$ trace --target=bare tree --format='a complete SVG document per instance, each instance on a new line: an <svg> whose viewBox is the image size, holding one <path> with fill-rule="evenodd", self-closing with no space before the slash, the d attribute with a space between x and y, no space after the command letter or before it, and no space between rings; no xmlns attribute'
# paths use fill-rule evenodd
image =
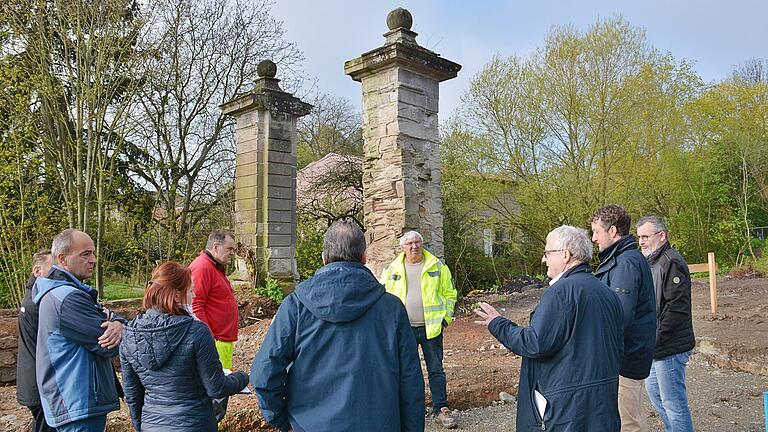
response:
<svg viewBox="0 0 768 432"><path fill-rule="evenodd" d="M362 217L363 202L362 169L362 159L357 156L332 153L309 165L299 172L297 176L298 189L297 193L298 211L314 220L323 220L328 227L336 221L345 218L352 218L360 227L364 229Z"/></svg>
<svg viewBox="0 0 768 432"><path fill-rule="evenodd" d="M739 80L747 84L768 83L768 59L761 59L753 58L738 66L734 70L734 76Z"/></svg>
<svg viewBox="0 0 768 432"><path fill-rule="evenodd" d="M311 103L314 107L310 114L300 118L298 122L299 168L302 168L310 162L321 158L330 152L352 155L362 155L362 145L363 141L360 115L348 99L327 94L321 94L311 99ZM310 153L302 155L302 151Z"/></svg>
<svg viewBox="0 0 768 432"><path fill-rule="evenodd" d="M270 2L262 0L251 3L223 0L158 0L150 6L155 13L151 44L147 48L155 55L146 65L148 81L141 96L141 108L135 117L137 128L128 154L133 170L157 196L157 207L162 210L162 230L165 236L164 255L173 258L181 253L179 242L218 205L233 181L234 142L231 119L222 115L219 106L239 94L250 90L259 60L270 59L290 75L302 57L295 45L284 40L283 24L270 16Z"/></svg>

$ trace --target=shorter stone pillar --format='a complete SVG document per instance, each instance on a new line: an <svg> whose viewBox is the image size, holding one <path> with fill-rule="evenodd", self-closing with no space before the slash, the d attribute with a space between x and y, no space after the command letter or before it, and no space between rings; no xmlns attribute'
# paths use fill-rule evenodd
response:
<svg viewBox="0 0 768 432"><path fill-rule="evenodd" d="M309 113L312 106L283 91L275 78L277 67L272 61L264 60L258 66L258 77L253 90L222 105L223 114L234 116L236 123L235 220L235 236L238 243L237 271L236 278L261 283L267 275L284 283L295 283L298 279L296 260L296 169L297 119Z"/></svg>

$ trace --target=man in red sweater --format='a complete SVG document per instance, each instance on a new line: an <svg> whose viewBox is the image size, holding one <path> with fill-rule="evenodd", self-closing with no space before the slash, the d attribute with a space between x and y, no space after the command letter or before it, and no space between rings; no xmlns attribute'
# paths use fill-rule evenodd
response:
<svg viewBox="0 0 768 432"><path fill-rule="evenodd" d="M238 304L231 284L225 273L226 267L235 253L235 241L231 234L223 230L217 230L210 234L206 247L194 261L189 266L192 274L194 297L192 303L192 310L197 318L207 324L213 335L220 360L224 369L231 369L234 344L238 337Z"/></svg>

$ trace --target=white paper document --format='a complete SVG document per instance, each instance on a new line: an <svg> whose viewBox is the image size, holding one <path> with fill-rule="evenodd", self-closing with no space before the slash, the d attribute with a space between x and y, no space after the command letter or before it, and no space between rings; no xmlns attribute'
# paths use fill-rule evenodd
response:
<svg viewBox="0 0 768 432"><path fill-rule="evenodd" d="M247 384L246 385L246 386L237 393L239 394L250 394L252 393ZM223 368L225 375L228 375L232 373L230 369Z"/></svg>
<svg viewBox="0 0 768 432"><path fill-rule="evenodd" d="M546 408L548 402L547 401L541 393L536 390L534 390L534 397L537 410L538 411L541 418L543 419Z"/></svg>

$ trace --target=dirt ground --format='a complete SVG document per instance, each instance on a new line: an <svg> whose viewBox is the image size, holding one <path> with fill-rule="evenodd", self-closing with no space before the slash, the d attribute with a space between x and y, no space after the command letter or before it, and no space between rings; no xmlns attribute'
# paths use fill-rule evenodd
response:
<svg viewBox="0 0 768 432"><path fill-rule="evenodd" d="M710 312L708 281L704 279L693 281L694 325L698 345L688 367L689 397L696 431L762 431L764 427L762 392L768 390L768 279L742 279L718 278L718 315L713 317ZM516 395L520 358L504 349L483 327L474 324L469 310L477 301L487 301L493 304L506 316L520 323L527 323L528 316L544 290L529 287L521 292L506 291L502 294L480 294L463 299L457 312L458 320L446 330L444 364L447 376L449 401L457 413L461 430L480 432L489 431L514 430L514 404L500 404L499 392L504 391ZM241 313L241 332L234 359L234 368L248 371L250 363L267 330L272 306L250 299L248 314ZM253 431L270 430L263 422L255 397L238 395L231 399L228 413L220 430L233 431ZM0 387L0 431L22 430L29 420L28 411L15 402L15 387ZM126 407L123 403L120 411L109 415L108 431L131 431ZM649 424L652 430L662 430L658 418L649 407ZM438 430L428 417L427 431Z"/></svg>

